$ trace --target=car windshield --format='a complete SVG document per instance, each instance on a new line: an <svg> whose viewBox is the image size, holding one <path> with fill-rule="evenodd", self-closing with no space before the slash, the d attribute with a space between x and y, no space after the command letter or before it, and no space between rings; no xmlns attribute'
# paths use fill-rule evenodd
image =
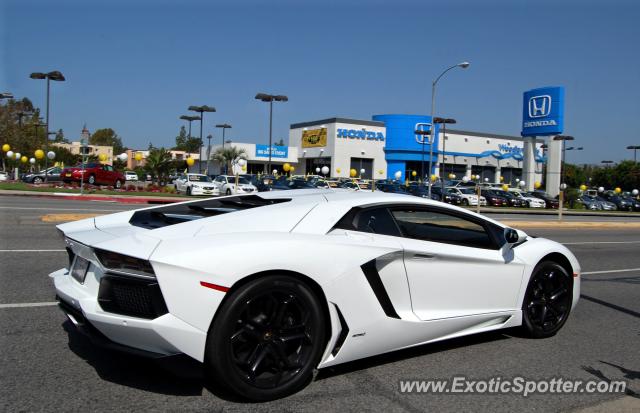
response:
<svg viewBox="0 0 640 413"><path fill-rule="evenodd" d="M211 182L211 180L208 176L204 175L189 175L188 178L189 181L196 182Z"/></svg>
<svg viewBox="0 0 640 413"><path fill-rule="evenodd" d="M247 179L243 177L239 177L238 179L238 183L241 184L250 184L250 183ZM235 182L235 179L233 179L232 182Z"/></svg>
<svg viewBox="0 0 640 413"><path fill-rule="evenodd" d="M466 194L472 195L476 193L475 192L472 188L458 188L458 189L461 193Z"/></svg>

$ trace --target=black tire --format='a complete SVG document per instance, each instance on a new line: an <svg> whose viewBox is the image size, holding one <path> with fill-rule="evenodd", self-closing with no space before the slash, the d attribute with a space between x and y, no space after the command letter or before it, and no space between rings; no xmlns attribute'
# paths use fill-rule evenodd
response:
<svg viewBox="0 0 640 413"><path fill-rule="evenodd" d="M122 183L119 179L117 180L116 180L114 184L114 188L119 189L122 187Z"/></svg>
<svg viewBox="0 0 640 413"><path fill-rule="evenodd" d="M205 370L209 380L242 398L253 401L266 401L285 397L302 389L312 378L314 369L318 365L326 343L325 334L325 320L319 299L307 285L289 276L267 276L255 280L239 288L226 298L209 331L205 353Z"/></svg>
<svg viewBox="0 0 640 413"><path fill-rule="evenodd" d="M88 179L88 183L92 185L95 185L96 184L96 180L95 175L90 175Z"/></svg>
<svg viewBox="0 0 640 413"><path fill-rule="evenodd" d="M191 196L191 187L187 187L186 190L186 194L187 196Z"/></svg>
<svg viewBox="0 0 640 413"><path fill-rule="evenodd" d="M231 195L231 191L228 187L226 190L226 195Z"/></svg>
<svg viewBox="0 0 640 413"><path fill-rule="evenodd" d="M561 265L551 261L542 261L535 268L528 285L522 305L523 321L522 327L526 335L535 338L544 338L554 336L562 327L570 314L573 296L573 278Z"/></svg>
<svg viewBox="0 0 640 413"><path fill-rule="evenodd" d="M467 206L469 205L469 200L465 198L463 198L462 201L462 205Z"/></svg>
<svg viewBox="0 0 640 413"><path fill-rule="evenodd" d="M34 177L32 181L33 184L39 184L43 182L43 178L39 177Z"/></svg>

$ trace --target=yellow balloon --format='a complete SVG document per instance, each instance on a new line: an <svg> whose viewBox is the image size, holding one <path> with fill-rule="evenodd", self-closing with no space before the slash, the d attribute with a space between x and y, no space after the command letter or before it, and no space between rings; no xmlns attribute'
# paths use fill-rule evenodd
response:
<svg viewBox="0 0 640 413"><path fill-rule="evenodd" d="M336 168L336 172L339 174L341 172L341 168Z"/></svg>
<svg viewBox="0 0 640 413"><path fill-rule="evenodd" d="M293 173L295 169L295 168L292 164L289 169L289 172Z"/></svg>
<svg viewBox="0 0 640 413"><path fill-rule="evenodd" d="M38 159L43 159L45 155L43 150L39 149L37 150L36 150L34 154L37 160Z"/></svg>
<svg viewBox="0 0 640 413"><path fill-rule="evenodd" d="M351 177L355 177L357 174L357 173L356 169L351 169L350 171L350 175Z"/></svg>
<svg viewBox="0 0 640 413"><path fill-rule="evenodd" d="M581 191L585 191L587 188L587 186L583 184L581 186L580 184L580 189Z"/></svg>
<svg viewBox="0 0 640 413"><path fill-rule="evenodd" d="M143 157L142 153L138 152L134 155L134 159L137 161L141 161L143 158Z"/></svg>
<svg viewBox="0 0 640 413"><path fill-rule="evenodd" d="M22 163L26 163L28 162L28 158L26 156L22 156L20 160L21 160Z"/></svg>
<svg viewBox="0 0 640 413"><path fill-rule="evenodd" d="M290 168L291 170L291 165L288 163L283 164L283 168L282 166L284 172L289 172Z"/></svg>
<svg viewBox="0 0 640 413"><path fill-rule="evenodd" d="M615 193L618 194L622 192L621 188L620 187L616 187L614 190Z"/></svg>
<svg viewBox="0 0 640 413"><path fill-rule="evenodd" d="M507 191L509 187L508 185L504 184L502 186L502 190Z"/></svg>
<svg viewBox="0 0 640 413"><path fill-rule="evenodd" d="M195 162L196 161L192 158L188 158L187 157L186 162L188 166L193 166Z"/></svg>
<svg viewBox="0 0 640 413"><path fill-rule="evenodd" d="M247 170L246 166L242 166L242 171L246 171Z"/></svg>
<svg viewBox="0 0 640 413"><path fill-rule="evenodd" d="M384 174L384 170L380 169L379 171L378 169L378 172L380 175Z"/></svg>
<svg viewBox="0 0 640 413"><path fill-rule="evenodd" d="M430 177L432 182L435 182L437 180L437 176L435 175L431 175L431 177Z"/></svg>
<svg viewBox="0 0 640 413"><path fill-rule="evenodd" d="M455 174L452 173L448 175L449 179L453 179L455 178Z"/></svg>
<svg viewBox="0 0 640 413"><path fill-rule="evenodd" d="M535 182L534 185L535 188L538 189L541 187L541 183L539 182Z"/></svg>
<svg viewBox="0 0 640 413"><path fill-rule="evenodd" d="M413 177L417 176L417 172L416 171L412 171L412 174L411 172L412 177Z"/></svg>
<svg viewBox="0 0 640 413"><path fill-rule="evenodd" d="M500 182L503 182L504 181L504 177L502 176L500 176Z"/></svg>
<svg viewBox="0 0 640 413"><path fill-rule="evenodd" d="M5 152L9 152L7 151L11 150L11 146L8 144L3 144L2 149Z"/></svg>
<svg viewBox="0 0 640 413"><path fill-rule="evenodd" d="M98 158L100 162L105 162L107 159L107 155L102 153L98 155Z"/></svg>

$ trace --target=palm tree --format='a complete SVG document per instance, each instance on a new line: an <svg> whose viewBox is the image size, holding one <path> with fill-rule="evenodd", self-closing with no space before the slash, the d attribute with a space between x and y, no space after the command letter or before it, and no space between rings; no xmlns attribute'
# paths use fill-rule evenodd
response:
<svg viewBox="0 0 640 413"><path fill-rule="evenodd" d="M171 167L171 163L172 161L170 152L163 148L152 148L149 152L149 154L146 159L146 162L144 167L146 171L150 173L157 181L161 182L165 181Z"/></svg>
<svg viewBox="0 0 640 413"><path fill-rule="evenodd" d="M247 155L246 150L241 148L239 149L234 146L230 146L223 148L218 148L211 158L225 165L225 172L227 172L229 167L231 166L234 161L240 158L246 159Z"/></svg>

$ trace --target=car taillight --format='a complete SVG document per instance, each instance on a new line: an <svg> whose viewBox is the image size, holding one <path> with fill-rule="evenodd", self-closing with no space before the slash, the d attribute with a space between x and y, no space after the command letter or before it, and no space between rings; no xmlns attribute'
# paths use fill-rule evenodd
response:
<svg viewBox="0 0 640 413"><path fill-rule="evenodd" d="M149 261L105 250L95 249L94 252L99 261L106 270L122 274L155 278L155 273Z"/></svg>

